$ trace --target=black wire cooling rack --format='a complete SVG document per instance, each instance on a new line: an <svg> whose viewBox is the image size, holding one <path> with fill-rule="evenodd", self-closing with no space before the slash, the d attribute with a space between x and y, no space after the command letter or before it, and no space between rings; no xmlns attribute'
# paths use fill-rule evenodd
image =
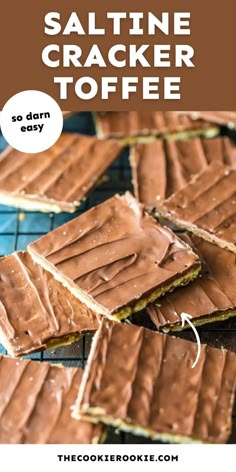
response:
<svg viewBox="0 0 236 472"><path fill-rule="evenodd" d="M45 214L38 212L29 212L0 205L0 255L5 255L17 250L24 250L29 243L85 211L89 208L102 202L116 193L122 193L127 190L132 190L131 181L131 174L128 159L128 148L110 168L99 184L82 204L76 213L72 214L63 213L57 214ZM61 363L67 366L84 367L89 353L92 336L87 334L80 340L71 345L57 348L26 356L42 362ZM216 347L224 347L236 352L236 318L226 322L206 326L199 329L201 341ZM92 117L90 113L81 113L68 119L64 127L65 131L77 132L91 135L95 133ZM118 433L110 429L107 438L107 443L138 443L142 444L152 442L142 437L138 437L125 433ZM150 328L154 328L144 312L135 317L135 322ZM236 444L236 407L233 422L233 431L229 442ZM177 335L194 341L194 336L190 330ZM0 135L0 153L6 145ZM0 344L0 354L6 354L6 350Z"/></svg>

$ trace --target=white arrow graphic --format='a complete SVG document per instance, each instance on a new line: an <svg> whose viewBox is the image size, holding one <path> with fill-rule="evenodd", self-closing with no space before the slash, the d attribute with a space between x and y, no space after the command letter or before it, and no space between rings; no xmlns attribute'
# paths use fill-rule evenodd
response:
<svg viewBox="0 0 236 472"><path fill-rule="evenodd" d="M182 329L184 326L185 322L187 322L189 324L193 331L196 337L198 349L197 355L195 360L193 364L192 363L192 368L194 368L196 366L200 356L201 350L201 344L199 335L195 327L190 320L192 317L191 315L183 312L180 316L182 321Z"/></svg>

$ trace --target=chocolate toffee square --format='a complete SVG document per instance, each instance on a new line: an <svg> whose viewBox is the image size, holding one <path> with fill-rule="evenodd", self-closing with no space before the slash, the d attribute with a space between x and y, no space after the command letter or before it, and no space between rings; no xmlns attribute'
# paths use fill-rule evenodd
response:
<svg viewBox="0 0 236 472"><path fill-rule="evenodd" d="M231 427L231 420L236 381L236 355L231 352L202 345L199 360L193 369L192 366L197 356L197 344L185 340L132 325L116 323L103 319L101 326L95 336L72 417L79 417L95 423L100 421L126 431L154 439L179 443L225 443L229 438Z"/></svg>
<svg viewBox="0 0 236 472"><path fill-rule="evenodd" d="M204 239L230 251L236 253L236 169L232 166L225 166L218 162L214 162L205 170L196 176L184 187L162 202L161 202L156 211L156 215L164 218L173 223L176 227L185 229Z"/></svg>
<svg viewBox="0 0 236 472"><path fill-rule="evenodd" d="M102 438L104 427L83 421L76 421L71 416L71 409L76 399L80 385L83 371L77 368L66 368L61 365L52 365L29 360L17 359L0 356L0 444L85 444L98 443Z"/></svg>
<svg viewBox="0 0 236 472"><path fill-rule="evenodd" d="M198 257L186 243L182 241L169 229L160 225L149 215L145 213L144 209L129 192L122 196L117 195L90 210L32 243L28 247L31 255L36 262L49 271L78 298L89 308L100 314L120 320L126 318L133 312L141 310L150 302L178 286L187 283L199 274L200 268L200 262Z"/></svg>
<svg viewBox="0 0 236 472"><path fill-rule="evenodd" d="M204 170L213 162L217 162L232 166L236 166L236 146L228 137L220 137L208 139L197 137L192 139L172 140L156 140L151 143L141 144L142 143L134 144L131 148L130 157L130 161L132 172L132 179L136 198L148 208L154 208L159 205L161 200L169 197L174 193L184 187L192 178L196 174Z"/></svg>
<svg viewBox="0 0 236 472"><path fill-rule="evenodd" d="M46 151L36 154L23 153L9 147L0 155L0 203L29 210L47 212L75 212L81 201L95 185L106 170L119 155L122 149L121 145L111 140L101 141L96 138L75 134L63 133L56 143Z"/></svg>
<svg viewBox="0 0 236 472"><path fill-rule="evenodd" d="M131 111L127 112L109 112L97 113L95 116L95 124L98 137L103 139L112 138L124 140L128 143L139 141L143 142L152 141L158 136L165 137L172 137L177 136L180 138L186 138L200 135L208 137L215 136L220 131L216 125L201 119L197 120L192 118L187 114L180 113L175 111L162 111L144 112Z"/></svg>
<svg viewBox="0 0 236 472"><path fill-rule="evenodd" d="M19 251L7 256L0 258L0 341L12 356L18 356L29 353L72 343L88 332L95 332L99 324L99 317L77 299L47 271L33 261L29 253Z"/></svg>
<svg viewBox="0 0 236 472"><path fill-rule="evenodd" d="M174 292L167 294L161 299L151 304L147 307L147 311L156 328L165 332L172 331L178 331L189 326L186 324L182 326L181 314L184 312L191 315L191 322L195 325L201 325L224 320L228 318L236 316L236 293L235 289L236 281L236 266L235 255L231 252L221 248L202 239L192 235L184 234L180 236L193 247L200 257L202 264L202 269L200 277L187 286L178 288Z"/></svg>

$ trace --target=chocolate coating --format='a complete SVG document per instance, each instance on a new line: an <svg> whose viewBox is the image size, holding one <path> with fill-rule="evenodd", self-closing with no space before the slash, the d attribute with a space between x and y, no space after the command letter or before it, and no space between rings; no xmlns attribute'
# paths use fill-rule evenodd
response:
<svg viewBox="0 0 236 472"><path fill-rule="evenodd" d="M205 169L210 163L215 161L230 165L236 165L236 147L230 139L221 137L210 139L206 139L198 137L186 140L157 140L151 143L133 145L131 149L130 159L131 163L133 184L136 198L148 207L155 207L162 198L167 198L175 192L185 186L188 181L196 174Z"/></svg>
<svg viewBox="0 0 236 472"><path fill-rule="evenodd" d="M120 138L144 136L160 136L158 135L186 132L196 132L199 134L203 133L213 126L213 125L202 120L193 120L186 114L181 114L178 112L172 111L140 112L133 111L129 112L114 112L100 113L96 115L96 124L98 136L102 138Z"/></svg>
<svg viewBox="0 0 236 472"><path fill-rule="evenodd" d="M122 148L116 141L100 141L94 137L73 134L63 133L56 143L49 150L36 154L28 154L17 151L9 147L1 154L0 161L0 203L33 210L51 211L58 212L63 211L74 212L82 199L86 196L111 163L117 158Z"/></svg>
<svg viewBox="0 0 236 472"><path fill-rule="evenodd" d="M216 123L222 125L224 125L230 128L235 128L236 126L236 112L234 111L193 111L191 112L187 112L191 117L193 119L198 119L196 120L202 119Z"/></svg>
<svg viewBox="0 0 236 472"><path fill-rule="evenodd" d="M127 192L124 196L117 195L44 236L35 242L31 243L28 248L34 260L53 273L55 277L63 283L83 302L100 314L108 316L115 316L122 313L122 318L128 316L132 310L137 311L147 304L150 297L154 300L166 290L180 283L184 283L183 276L189 280L199 272L200 267L198 258L188 246L184 243L167 228L160 226L152 217L145 213L143 208L131 194ZM138 305L139 299L143 299L142 306Z"/></svg>
<svg viewBox="0 0 236 472"><path fill-rule="evenodd" d="M236 169L230 167L224 166L216 162L210 165L206 170L199 174L188 183L185 187L174 194L168 199L161 203L157 210L157 214L165 217L179 227L186 229L205 239L231 251L236 253Z"/></svg>
<svg viewBox="0 0 236 472"><path fill-rule="evenodd" d="M104 319L95 337L85 371L73 416L81 415L91 421L99 421L117 426L121 429L131 431L136 434L144 434L150 437L175 442L225 443L230 433L232 409L236 382L236 355L232 352L211 348L202 344L200 358L196 366L192 368L197 352L197 344L151 331L141 327L115 323Z"/></svg>
<svg viewBox="0 0 236 472"><path fill-rule="evenodd" d="M78 337L88 332L97 330L98 324L98 317L72 295L63 285L56 281L50 273L45 271L34 263L28 252L17 252L8 256L0 258L0 340L12 356L18 356L35 351L44 349L51 344L63 344L71 335L71 343L74 337Z"/></svg>
<svg viewBox="0 0 236 472"><path fill-rule="evenodd" d="M200 324L223 319L232 316L236 316L236 293L235 289L236 283L236 263L234 254L195 236L188 237L186 233L182 238L197 249L203 265L202 275L187 286L176 289L173 293L167 294L156 304L150 304L147 309L151 319L157 329L172 330L181 328L181 313L185 312L192 316L191 323Z"/></svg>
<svg viewBox="0 0 236 472"><path fill-rule="evenodd" d="M86 422L72 419L71 414L71 408L76 399L82 376L82 369L68 368L36 362L30 360L14 359L0 356L0 444L21 444L25 443L38 444L54 443L61 444L88 444L99 441L103 430L100 425L94 426Z"/></svg>

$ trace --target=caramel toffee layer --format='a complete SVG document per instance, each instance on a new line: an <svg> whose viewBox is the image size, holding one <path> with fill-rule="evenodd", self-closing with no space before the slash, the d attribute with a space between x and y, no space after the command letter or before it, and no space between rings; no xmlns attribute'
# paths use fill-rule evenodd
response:
<svg viewBox="0 0 236 472"><path fill-rule="evenodd" d="M220 163L214 162L207 169L195 177L182 189L178 191L162 203L160 205L157 210L157 215L162 216L169 220L177 226L188 230L205 239L231 251L236 252L236 170L231 167L221 165Z"/></svg>
<svg viewBox="0 0 236 472"><path fill-rule="evenodd" d="M166 441L184 442L225 443L229 437L231 426L231 419L236 380L236 355L230 351L214 349L202 344L199 362L192 369L197 353L197 344L132 325L114 323L104 319L94 340L73 414L74 418L78 415L92 422L101 421L127 431Z"/></svg>
<svg viewBox="0 0 236 472"><path fill-rule="evenodd" d="M230 139L220 137L212 139L206 139L198 137L186 140L157 140L150 143L133 145L131 149L130 159L132 171L132 177L134 188L136 198L148 207L156 207L161 198L167 198L175 192L183 187L193 176L206 168L211 163L215 161L220 162L224 164L236 166L236 147Z"/></svg>
<svg viewBox="0 0 236 472"><path fill-rule="evenodd" d="M101 314L121 319L127 317L131 312L140 310L149 302L178 285L186 283L197 275L200 269L200 263L198 258L189 247L167 228L161 226L150 216L145 213L143 208L131 194L127 192L124 196L116 195L110 199L44 236L37 241L30 244L28 248L34 260L48 270L71 291L77 297L90 308Z"/></svg>
<svg viewBox="0 0 236 472"><path fill-rule="evenodd" d="M45 363L40 363L29 360L16 359L0 356L0 443L20 444L24 443L39 444L51 443L64 444L87 444L98 442L102 433L101 425L94 426L87 422L74 420L71 416L71 409L76 399L81 382L82 370L74 368L66 368Z"/></svg>
<svg viewBox="0 0 236 472"><path fill-rule="evenodd" d="M77 299L50 274L34 263L28 252L16 252L11 255L0 258L0 340L11 355L16 356L71 342L87 332L94 331L98 328L97 316Z"/></svg>
<svg viewBox="0 0 236 472"><path fill-rule="evenodd" d="M81 201L88 193L108 167L118 156L122 148L116 141L101 141L94 137L63 133L55 145L46 151L36 154L28 154L19 152L9 147L0 155L0 203L33 210L50 211L58 212L63 211L74 212Z"/></svg>
<svg viewBox="0 0 236 472"><path fill-rule="evenodd" d="M145 136L155 136L178 133L184 133L185 138L189 134L200 134L210 133L217 134L217 128L213 125L203 120L194 120L186 114L181 114L178 112L169 111L169 112L158 111L154 112L110 112L97 114L95 118L98 136L102 138L123 138Z"/></svg>
<svg viewBox="0 0 236 472"><path fill-rule="evenodd" d="M186 112L191 116L192 119L197 119L197 120L201 119L213 122L222 125L224 125L230 128L235 128L236 126L236 111L194 111L190 112Z"/></svg>
<svg viewBox="0 0 236 472"><path fill-rule="evenodd" d="M236 315L236 266L235 255L231 252L221 248L195 236L182 235L185 241L194 246L200 256L202 263L202 273L200 277L187 286L176 289L173 293L167 294L155 304L150 304L147 308L148 313L152 321L157 329L165 331L181 329L181 315L184 311L192 316L191 322L197 325L222 320Z"/></svg>

